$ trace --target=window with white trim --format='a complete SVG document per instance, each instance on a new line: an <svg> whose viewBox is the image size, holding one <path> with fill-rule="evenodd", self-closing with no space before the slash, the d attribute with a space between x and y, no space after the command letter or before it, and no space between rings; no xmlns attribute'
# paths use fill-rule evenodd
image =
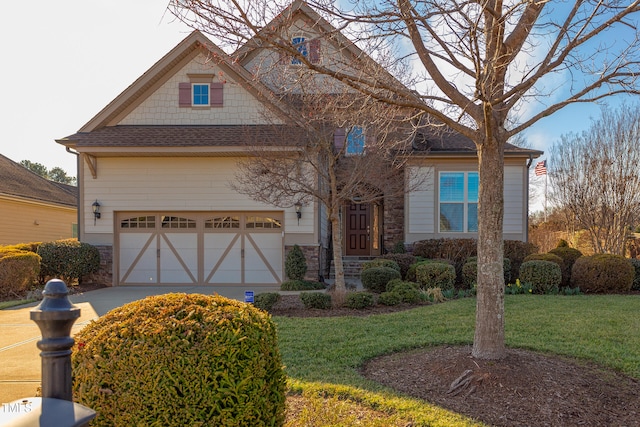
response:
<svg viewBox="0 0 640 427"><path fill-rule="evenodd" d="M478 172L440 172L439 177L439 215L440 221L439 228L440 232L458 232L465 233L478 231Z"/></svg>
<svg viewBox="0 0 640 427"><path fill-rule="evenodd" d="M210 85L207 83L192 83L192 106L210 106Z"/></svg>
<svg viewBox="0 0 640 427"><path fill-rule="evenodd" d="M353 126L347 130L347 134L346 141L347 139L346 155L356 155L364 153L365 143L365 132L362 126Z"/></svg>

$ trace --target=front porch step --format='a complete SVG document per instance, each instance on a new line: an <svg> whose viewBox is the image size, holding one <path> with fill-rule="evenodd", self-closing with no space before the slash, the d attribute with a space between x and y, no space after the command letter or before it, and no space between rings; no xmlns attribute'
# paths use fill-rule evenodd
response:
<svg viewBox="0 0 640 427"><path fill-rule="evenodd" d="M369 256L345 256L342 258L344 270L345 279L360 279L361 272L362 268L362 264L368 261L375 259L377 257ZM335 279L335 267L332 259L330 268L329 277L331 279Z"/></svg>

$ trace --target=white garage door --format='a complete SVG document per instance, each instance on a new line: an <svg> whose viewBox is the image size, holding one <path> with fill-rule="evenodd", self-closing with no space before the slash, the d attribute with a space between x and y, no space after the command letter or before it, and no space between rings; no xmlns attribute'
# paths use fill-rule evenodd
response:
<svg viewBox="0 0 640 427"><path fill-rule="evenodd" d="M283 249L282 212L221 212L203 213L197 212L143 213L122 213L117 214L118 239L118 284L125 285L156 284L279 284L282 280Z"/></svg>

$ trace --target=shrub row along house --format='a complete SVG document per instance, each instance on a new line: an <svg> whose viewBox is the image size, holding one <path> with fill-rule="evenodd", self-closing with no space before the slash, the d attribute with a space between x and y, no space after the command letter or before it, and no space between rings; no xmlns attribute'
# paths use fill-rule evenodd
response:
<svg viewBox="0 0 640 427"><path fill-rule="evenodd" d="M307 92L334 94L331 82L316 82L313 90L283 91L289 82L299 82L303 73L299 58L316 63L348 64L354 58L374 62L302 1L296 1L267 28L275 35L290 39L296 49L292 57L272 51L251 40L234 54L227 54L199 32L194 31L125 90L76 133L56 141L79 153L80 240L99 246L104 257L113 257L112 285L205 284L276 285L285 280L283 264L287 250L297 244L303 249L308 263L308 278L325 277L332 254L332 236L339 236L343 256L376 256L399 244L440 237L476 237L478 180L476 147L469 139L430 127L420 130L424 118L406 122L382 136L382 126L364 122L366 114L348 114L345 99L336 102L333 113L345 111L343 120L332 119L331 140L333 151L346 159L341 166L344 179L338 187L341 192L348 184L349 172L357 160L373 154L376 141L395 147L402 160L396 177L403 191L392 191L374 183L384 165L371 166L339 205L340 230L330 223L332 215L325 202L299 186L300 196L289 194L276 203L259 193L273 190L273 166L251 176L247 160L280 153L298 153L297 170L284 171L283 180L304 177L319 188L327 185L321 165L331 168L331 155L314 165L301 160L319 145L309 141L319 136L319 127L307 128L317 110L327 103L315 101L315 110L309 110ZM505 239L527 240L528 168L540 152L509 145L505 146ZM325 99L335 103L338 95Z"/></svg>

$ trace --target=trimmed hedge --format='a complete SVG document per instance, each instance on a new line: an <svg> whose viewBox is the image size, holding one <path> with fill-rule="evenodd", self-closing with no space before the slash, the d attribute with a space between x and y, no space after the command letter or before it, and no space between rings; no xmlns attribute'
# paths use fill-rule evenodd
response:
<svg viewBox="0 0 640 427"><path fill-rule="evenodd" d="M407 253L389 253L391 254L386 254L381 257L384 259L388 259L396 262L400 268L400 272L403 279L406 279L408 271L411 265L415 263L417 259L414 255Z"/></svg>
<svg viewBox="0 0 640 427"><path fill-rule="evenodd" d="M38 277L40 269L40 256L33 252L21 251L6 251L0 252L0 297L17 297L35 283Z"/></svg>
<svg viewBox="0 0 640 427"><path fill-rule="evenodd" d="M375 305L373 294L366 292L355 292L351 293L348 293L345 300L344 306L349 308L356 309L364 309Z"/></svg>
<svg viewBox="0 0 640 427"><path fill-rule="evenodd" d="M401 273L400 265L395 261L391 259L377 258L370 261L364 262L362 265L361 271L366 271L367 269L380 267L391 268Z"/></svg>
<svg viewBox="0 0 640 427"><path fill-rule="evenodd" d="M533 293L544 294L557 291L562 280L561 266L557 263L552 261L540 260L532 260L521 263L520 270L520 281L531 286Z"/></svg>
<svg viewBox="0 0 640 427"><path fill-rule="evenodd" d="M419 303L422 299L418 284L413 282L409 282L398 279L394 279L388 283L386 289L387 293L395 293L400 297L400 301L406 303Z"/></svg>
<svg viewBox="0 0 640 427"><path fill-rule="evenodd" d="M532 254L525 257L524 262L532 261L536 260L541 261L547 261L555 263L562 268L564 262L562 258L557 255L549 253L540 253L536 254Z"/></svg>
<svg viewBox="0 0 640 427"><path fill-rule="evenodd" d="M572 267L571 280L572 287L579 287L582 292L587 293L610 293L629 292L632 288L635 275L635 270L633 265L625 258L619 255L607 254L598 254L590 256L584 256L577 259Z"/></svg>
<svg viewBox="0 0 640 427"><path fill-rule="evenodd" d="M283 291L295 291L316 290L320 290L325 289L325 285L319 282L314 281L298 280L289 280L282 283L280 289Z"/></svg>
<svg viewBox="0 0 640 427"><path fill-rule="evenodd" d="M52 242L46 242L39 245L37 252L41 259L41 267L40 276L42 283L54 277L65 281L69 287L84 276L98 271L100 264L100 255L97 248L89 244L77 241L76 239L65 239Z"/></svg>
<svg viewBox="0 0 640 427"><path fill-rule="evenodd" d="M416 280L422 288L440 288L443 290L453 289L454 287L456 276L455 268L451 264L440 262L432 262L430 263L419 264L416 268Z"/></svg>
<svg viewBox="0 0 640 427"><path fill-rule="evenodd" d="M300 294L300 298L303 304L307 309L311 308L320 309L330 309L332 304L331 295L326 293L314 292L304 292Z"/></svg>
<svg viewBox="0 0 640 427"><path fill-rule="evenodd" d="M387 267L372 267L362 271L361 276L362 285L367 290L378 294L384 292L386 289L387 283L392 280L401 278L400 272L395 269Z"/></svg>
<svg viewBox="0 0 640 427"><path fill-rule="evenodd" d="M226 427L242 425L279 426L284 424L286 379L278 346L275 325L268 314L250 305L219 296L174 293L144 298L115 309L83 328L75 337L72 359L74 401L96 410L98 414L91 426L115 426L169 425L180 426L212 425Z"/></svg>
<svg viewBox="0 0 640 427"><path fill-rule="evenodd" d="M563 260L562 269L562 286L566 287L570 285L571 272L574 264L577 259L583 256L582 252L577 249L566 246L559 246L555 248L550 250L549 253L559 256Z"/></svg>
<svg viewBox="0 0 640 427"><path fill-rule="evenodd" d="M254 306L262 310L267 311L271 311L274 305L278 302L280 298L280 294L273 292L269 292L265 293L257 294L254 299Z"/></svg>

